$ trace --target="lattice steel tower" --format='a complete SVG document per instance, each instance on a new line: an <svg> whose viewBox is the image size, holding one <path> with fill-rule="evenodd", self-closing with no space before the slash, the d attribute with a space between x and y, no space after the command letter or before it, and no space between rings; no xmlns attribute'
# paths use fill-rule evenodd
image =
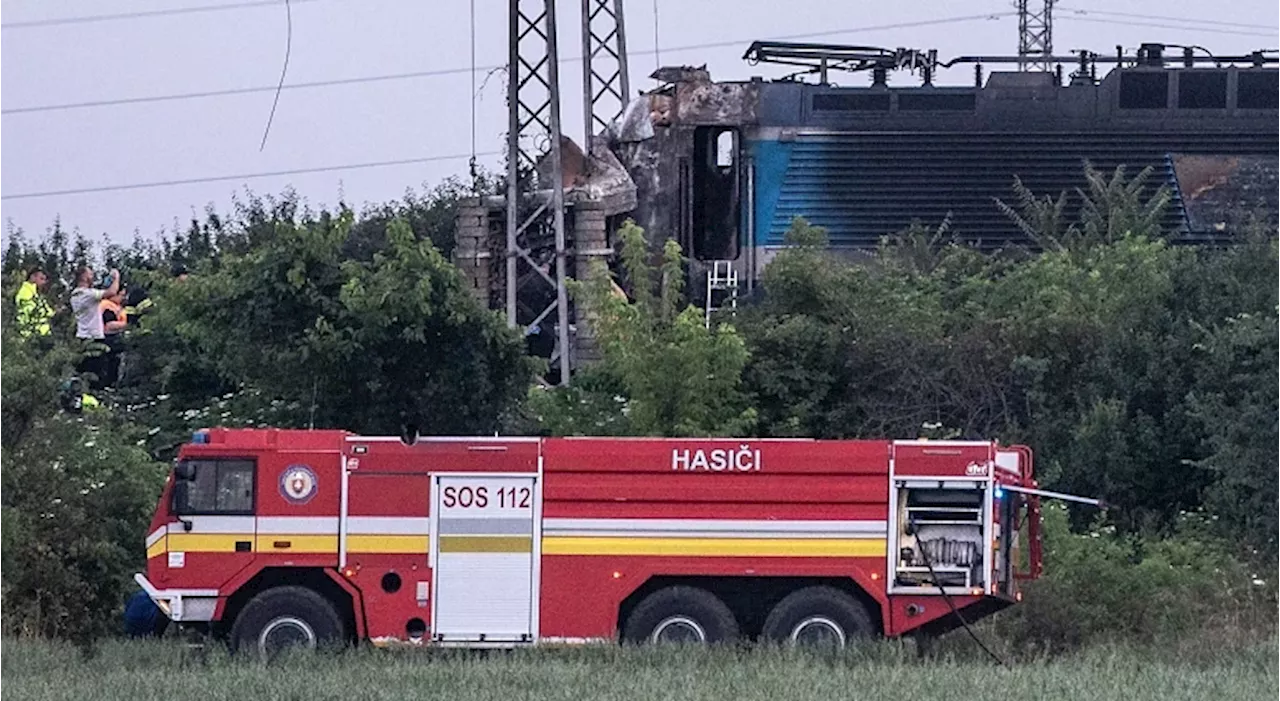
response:
<svg viewBox="0 0 1280 701"><path fill-rule="evenodd" d="M582 0L583 92L585 141L582 148L591 150L591 135L609 127L611 122L621 115L630 97L625 30L622 0Z"/></svg>
<svg viewBox="0 0 1280 701"><path fill-rule="evenodd" d="M1033 0L1016 0L1015 4L1018 12L1019 32L1018 55L1025 60L1019 63L1019 71L1052 71L1049 59L1052 55L1052 11L1055 0L1042 0L1037 11L1032 9Z"/></svg>
<svg viewBox="0 0 1280 701"><path fill-rule="evenodd" d="M570 325L572 317L566 286L569 243L566 233L558 54L555 0L509 0L508 111L505 249L505 306L509 326L527 328L546 324L554 314L557 341L550 360L559 370L560 384L568 384L570 376ZM630 96L622 0L582 0L583 85L585 152L591 149L591 135L599 128L607 127L621 112Z"/></svg>

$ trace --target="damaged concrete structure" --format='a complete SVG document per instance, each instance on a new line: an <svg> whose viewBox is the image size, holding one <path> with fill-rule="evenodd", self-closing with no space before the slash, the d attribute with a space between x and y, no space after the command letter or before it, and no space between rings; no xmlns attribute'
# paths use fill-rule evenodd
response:
<svg viewBox="0 0 1280 701"><path fill-rule="evenodd" d="M561 137L561 172L566 210L566 232L568 248L568 276L583 277L594 259L608 263L614 251L609 233L616 230L622 216L636 209L636 188L629 175L611 151L604 137L597 137L590 155L568 137ZM490 308L502 308L506 282L505 197L493 196L464 200L458 209L454 262L463 275L470 291ZM537 276L550 280L556 260L551 231L532 226L524 235L522 245L529 250L531 262L521 259L517 268L517 285L526 291L517 297L517 316L520 327L525 328L530 353L547 358L557 352L555 335L548 330L553 320L538 315L552 300L553 288L522 285L526 279ZM580 323L570 323L571 366L594 360L598 352L589 328ZM538 161L533 185L552 183L556 177L547 158ZM548 204L551 192L537 189L528 200L530 208Z"/></svg>

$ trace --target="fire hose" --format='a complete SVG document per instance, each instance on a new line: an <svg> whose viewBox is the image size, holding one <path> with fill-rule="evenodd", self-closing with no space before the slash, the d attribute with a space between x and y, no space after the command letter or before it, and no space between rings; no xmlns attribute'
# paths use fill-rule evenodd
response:
<svg viewBox="0 0 1280 701"><path fill-rule="evenodd" d="M948 605L952 613L975 643L993 660L1000 666L1006 666L1006 663L985 644L960 613L951 596L937 576L926 548L922 544L919 549L923 560L935 585ZM912 533L916 530L914 523L909 523Z"/></svg>

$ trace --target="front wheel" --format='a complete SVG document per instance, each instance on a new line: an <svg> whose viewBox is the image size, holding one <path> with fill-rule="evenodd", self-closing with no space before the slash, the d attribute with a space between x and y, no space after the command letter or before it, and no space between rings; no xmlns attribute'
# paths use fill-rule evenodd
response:
<svg viewBox="0 0 1280 701"><path fill-rule="evenodd" d="M794 646L823 649L841 650L854 640L872 636L875 628L865 607L848 593L825 585L801 589L790 594L777 604L767 617L762 632L764 638L772 641Z"/></svg>
<svg viewBox="0 0 1280 701"><path fill-rule="evenodd" d="M340 643L345 640L344 626L333 606L322 596L305 587L287 586L270 589L254 597L244 608L237 617L231 631L231 645L234 650L252 650L255 655L265 660L271 659L286 649L297 648L312 650L324 645Z"/></svg>

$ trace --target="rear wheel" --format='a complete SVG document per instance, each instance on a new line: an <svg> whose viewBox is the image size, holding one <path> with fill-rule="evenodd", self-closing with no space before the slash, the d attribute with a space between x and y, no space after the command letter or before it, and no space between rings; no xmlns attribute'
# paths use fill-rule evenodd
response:
<svg viewBox="0 0 1280 701"><path fill-rule="evenodd" d="M856 639L870 637L875 634L875 628L865 607L851 595L835 588L824 586L815 586L798 590L788 595L774 607L766 619L762 632L764 639L790 645L822 649L842 649Z"/></svg>
<svg viewBox="0 0 1280 701"><path fill-rule="evenodd" d="M738 639L739 631L737 621L727 606L713 594L700 588L684 586L672 586L654 592L640 602L628 618L623 631L623 640L634 643L664 643L689 644L729 642Z"/></svg>
<svg viewBox="0 0 1280 701"><path fill-rule="evenodd" d="M270 659L289 648L315 649L321 646L342 643L345 639L344 626L334 607L323 597L306 587L288 586L270 589L257 595L244 608L237 617L231 631L231 646L238 651L249 651L263 659Z"/></svg>

